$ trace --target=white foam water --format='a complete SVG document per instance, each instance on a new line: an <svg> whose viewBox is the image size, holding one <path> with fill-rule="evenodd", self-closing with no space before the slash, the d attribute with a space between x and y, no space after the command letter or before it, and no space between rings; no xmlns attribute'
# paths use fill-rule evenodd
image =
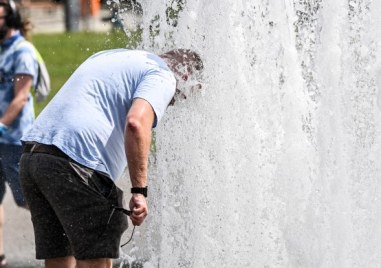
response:
<svg viewBox="0 0 381 268"><path fill-rule="evenodd" d="M140 229L142 233L135 241L141 250L132 253L149 267L376 267L381 266L381 163L380 110L377 105L381 27L381 2L368 0L261 0L255 1L229 0L143 1L143 40L141 48L160 53L173 48L190 48L199 52L204 61L203 89L171 107L155 132L155 149L150 158L149 200L150 216ZM183 6L176 24L165 16L169 5L174 9Z"/></svg>

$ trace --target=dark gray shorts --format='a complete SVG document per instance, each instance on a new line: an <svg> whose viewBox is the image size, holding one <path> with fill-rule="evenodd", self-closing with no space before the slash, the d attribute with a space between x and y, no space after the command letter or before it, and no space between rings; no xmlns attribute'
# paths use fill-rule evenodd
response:
<svg viewBox="0 0 381 268"><path fill-rule="evenodd" d="M58 156L46 153L34 153L23 153L20 163L20 173L21 181L26 200L30 208L35 235L36 253L36 259L48 259L69 256L73 256L77 259L118 258L121 235L127 228L127 216L121 212L113 209L114 206L123 207L123 193L107 175L101 173L80 165L64 155Z"/></svg>

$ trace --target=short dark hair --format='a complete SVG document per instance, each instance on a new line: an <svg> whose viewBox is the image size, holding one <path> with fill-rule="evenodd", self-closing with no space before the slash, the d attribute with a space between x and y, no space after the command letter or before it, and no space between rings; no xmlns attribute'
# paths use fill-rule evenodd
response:
<svg viewBox="0 0 381 268"><path fill-rule="evenodd" d="M0 6L4 7L6 12L6 25L11 28L17 29L18 30L22 28L22 23L21 16L18 10L14 1L12 0L7 1L3 0L0 0Z"/></svg>
<svg viewBox="0 0 381 268"><path fill-rule="evenodd" d="M169 105L173 105L175 102L175 96L181 96L181 98L186 99L187 96L182 92L182 89L178 88L178 83L182 80L186 81L190 75L197 79L202 78L199 76L204 68L203 61L198 53L190 49L173 49L159 56L164 59L167 63L170 69L174 72L177 82L175 95L170 102Z"/></svg>
<svg viewBox="0 0 381 268"><path fill-rule="evenodd" d="M197 71L202 71L204 67L203 62L199 54L196 52L190 49L174 49L160 55L160 57L168 59L177 63L178 64L188 67L188 71L192 71L192 69L196 70Z"/></svg>

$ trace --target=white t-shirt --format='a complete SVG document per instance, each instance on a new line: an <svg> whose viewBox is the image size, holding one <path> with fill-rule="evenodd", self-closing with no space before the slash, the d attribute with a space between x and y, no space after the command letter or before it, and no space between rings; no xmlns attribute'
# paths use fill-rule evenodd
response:
<svg viewBox="0 0 381 268"><path fill-rule="evenodd" d="M124 148L124 132L126 117L134 98L141 98L150 103L155 113L155 119L154 128L162 117L175 92L176 82L173 74L161 58L149 52L123 49L101 51L87 59L74 73L38 117L29 132L22 137L22 141L34 141L45 144L51 144L56 146L74 160L87 167L109 174L114 181L118 179L126 166L127 161Z"/></svg>

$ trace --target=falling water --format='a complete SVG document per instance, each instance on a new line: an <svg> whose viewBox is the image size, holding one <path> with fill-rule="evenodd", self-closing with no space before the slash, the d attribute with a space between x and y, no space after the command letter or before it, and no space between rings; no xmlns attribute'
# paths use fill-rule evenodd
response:
<svg viewBox="0 0 381 268"><path fill-rule="evenodd" d="M372 0L263 0L253 1L231 0L169 0L153 1L143 0L142 48L160 53L173 48L190 48L200 52L205 66L202 91L193 93L186 99L169 108L165 117L155 132L155 147L150 159L149 199L150 215L135 239L133 247L124 251L144 261L144 267L348 267L380 267L381 261L381 157L381 111L377 106L378 80L380 63L381 19L381 1Z"/></svg>

